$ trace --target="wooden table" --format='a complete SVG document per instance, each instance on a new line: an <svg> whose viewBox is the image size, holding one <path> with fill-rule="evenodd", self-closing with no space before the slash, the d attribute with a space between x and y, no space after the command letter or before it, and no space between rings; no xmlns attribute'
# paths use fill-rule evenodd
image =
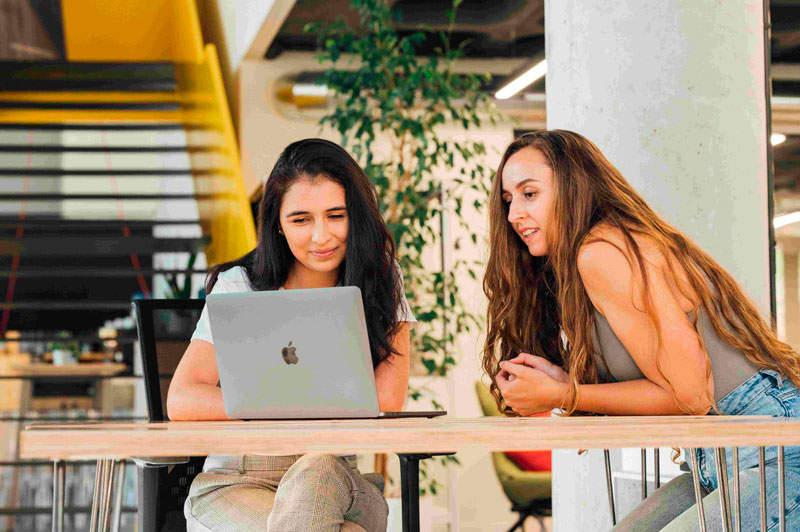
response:
<svg viewBox="0 0 800 532"><path fill-rule="evenodd" d="M142 456L199 456L211 454L287 454L365 452L424 453L454 452L477 447L491 452L500 450L649 447L703 447L800 445L800 419L739 416L658 416L650 417L498 418L459 419L455 418L297 421L254 421L138 423L40 424L26 427L21 436L21 455L26 458L56 459L98 458L98 471L112 469L114 460ZM95 505L111 498L105 486L111 484L101 482L102 494L95 496Z"/></svg>
<svg viewBox="0 0 800 532"><path fill-rule="evenodd" d="M16 364L12 366L14 376L23 380L19 410L22 418L32 406L32 380L37 379L59 378L78 379L98 379L94 398L92 400L93 407L99 410L104 417L109 417L111 413L111 406L109 388L111 382L107 379L126 370L128 366L124 363L110 362L97 362L56 365L49 363L34 363ZM60 398L61 402L68 401L68 398ZM59 405L59 398L54 403Z"/></svg>

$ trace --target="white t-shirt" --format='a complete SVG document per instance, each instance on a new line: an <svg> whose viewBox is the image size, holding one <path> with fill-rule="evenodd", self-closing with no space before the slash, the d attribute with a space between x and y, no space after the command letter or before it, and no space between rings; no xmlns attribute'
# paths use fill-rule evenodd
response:
<svg viewBox="0 0 800 532"><path fill-rule="evenodd" d="M250 284L245 270L239 265L224 272L220 273L214 286L211 292L212 294L229 293L250 292L254 291ZM191 338L193 340L203 340L213 344L213 340L209 322L207 306L204 306L200 317L197 323L196 328ZM417 320L415 318L404 295L398 311L398 320L404 322L415 324Z"/></svg>

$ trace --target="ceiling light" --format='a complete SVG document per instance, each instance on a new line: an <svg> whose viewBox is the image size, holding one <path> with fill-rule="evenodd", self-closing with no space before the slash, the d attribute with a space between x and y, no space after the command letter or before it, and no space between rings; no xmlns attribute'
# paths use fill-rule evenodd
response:
<svg viewBox="0 0 800 532"><path fill-rule="evenodd" d="M778 145L782 143L787 139L786 135L779 133L773 133L771 136L771 145L774 146Z"/></svg>
<svg viewBox="0 0 800 532"><path fill-rule="evenodd" d="M791 213L775 217L773 220L773 224L775 229L800 221L800 211L796 211Z"/></svg>
<svg viewBox="0 0 800 532"><path fill-rule="evenodd" d="M495 98L501 100L508 99L546 74L547 68L547 64L546 59L531 67L495 93Z"/></svg>

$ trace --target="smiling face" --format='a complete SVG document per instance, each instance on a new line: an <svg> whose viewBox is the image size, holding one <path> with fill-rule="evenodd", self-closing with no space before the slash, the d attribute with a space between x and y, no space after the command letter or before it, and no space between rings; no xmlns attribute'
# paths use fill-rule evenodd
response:
<svg viewBox="0 0 800 532"><path fill-rule="evenodd" d="M345 256L349 223L344 189L341 185L321 175L314 179L302 178L291 185L284 195L280 210L280 228L295 259L294 269L299 270L300 277L319 277L320 273L334 279Z"/></svg>
<svg viewBox="0 0 800 532"><path fill-rule="evenodd" d="M507 161L502 172L502 199L508 208L508 221L514 231L525 244L532 256L543 256L548 254L548 245L546 237L548 226L552 218L552 211L554 180L553 172L543 154L534 148L524 148L513 154Z"/></svg>

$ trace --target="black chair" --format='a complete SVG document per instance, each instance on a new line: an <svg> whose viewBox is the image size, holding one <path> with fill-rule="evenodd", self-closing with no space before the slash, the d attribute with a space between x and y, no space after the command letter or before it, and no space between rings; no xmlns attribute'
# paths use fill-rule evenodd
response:
<svg viewBox="0 0 800 532"><path fill-rule="evenodd" d="M149 422L167 422L166 398L172 376L190 341L191 336L205 304L205 300L195 299L177 300L134 300L139 337ZM142 532L186 532L186 525L183 508L192 480L202 469L205 457L177 457L172 459L137 458L138 494L138 529Z"/></svg>
<svg viewBox="0 0 800 532"><path fill-rule="evenodd" d="M168 420L166 412L166 397L171 379L186 348L205 304L205 300L195 299L134 300L146 395L149 422L162 422ZM183 508L193 478L201 472L205 457L178 457L171 459L140 457L133 460L137 465L139 506L138 511L140 532L186 532L186 525ZM433 456L453 453L432 453L428 454L399 454L401 475L403 532L419 532L419 519L419 461Z"/></svg>

